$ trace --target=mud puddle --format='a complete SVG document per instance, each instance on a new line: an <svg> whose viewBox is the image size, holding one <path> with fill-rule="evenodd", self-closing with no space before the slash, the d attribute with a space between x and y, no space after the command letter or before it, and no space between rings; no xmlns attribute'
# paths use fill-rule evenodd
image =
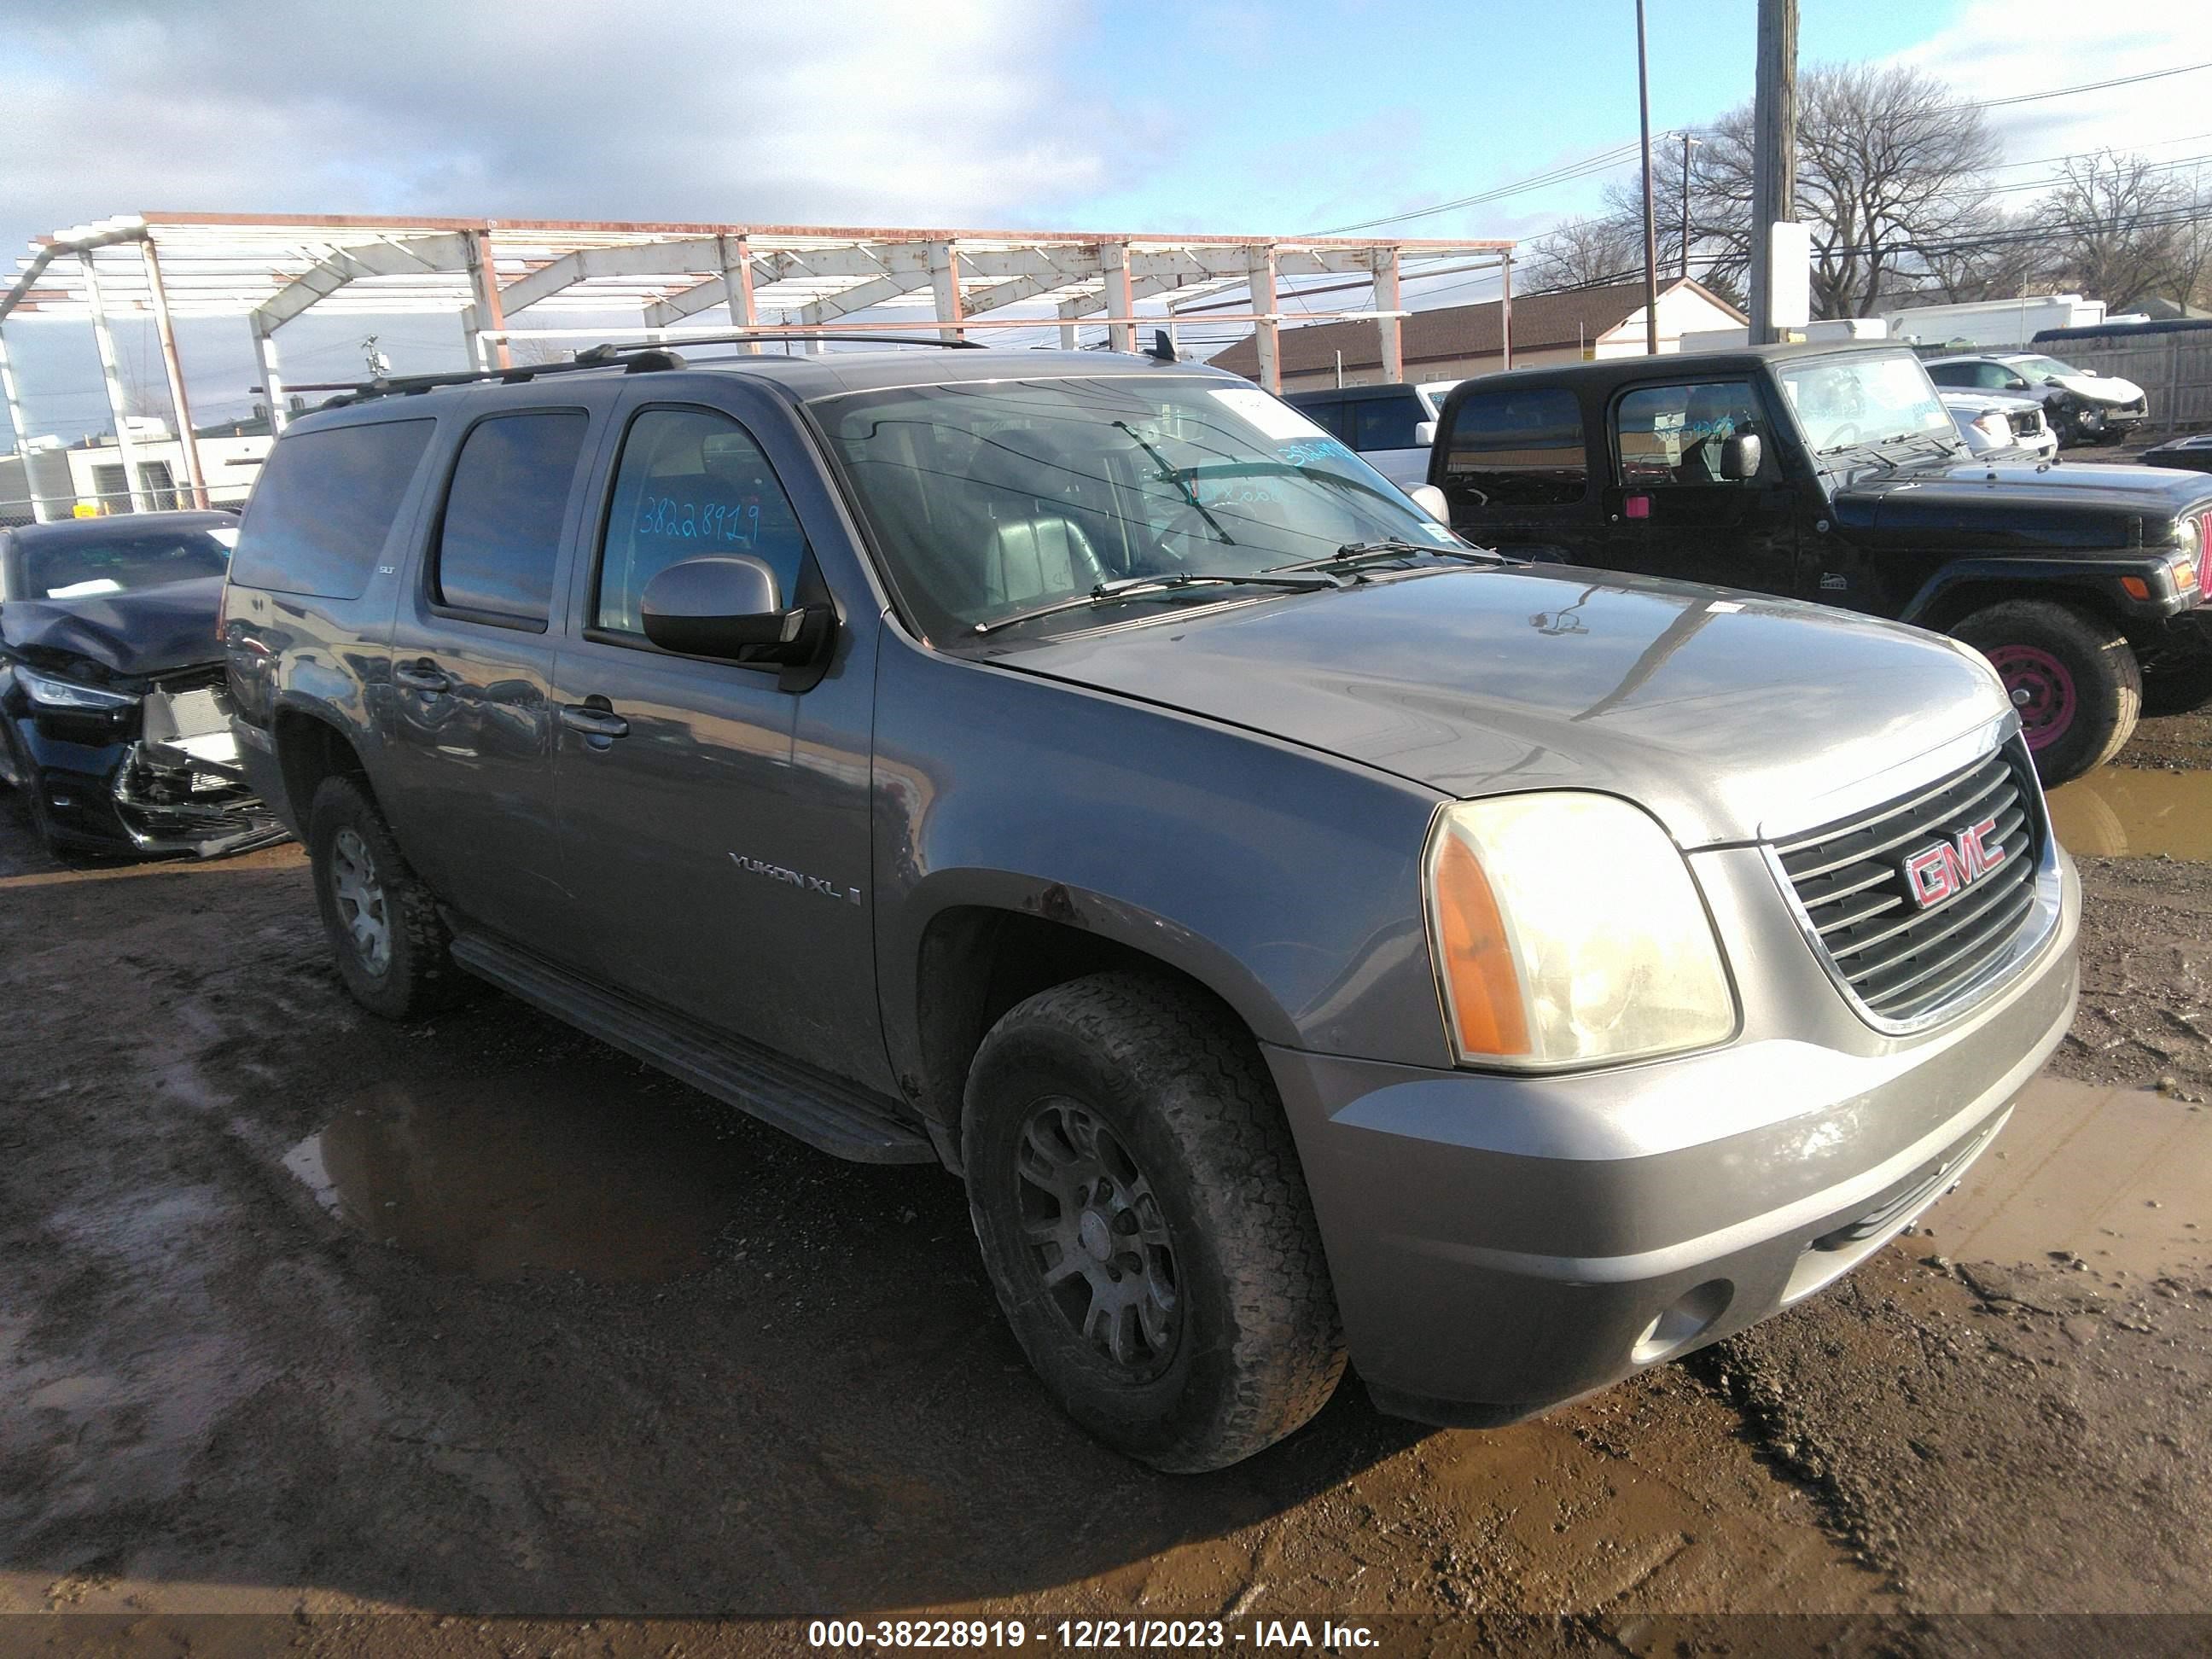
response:
<svg viewBox="0 0 2212 1659"><path fill-rule="evenodd" d="M1937 1251L1956 1261L2040 1262L2070 1255L2101 1271L2148 1276L2202 1269L2212 1255L2212 1114L2147 1089L2099 1087L2045 1076L2029 1085L1993 1148L1972 1168L1959 1189L1929 1212L1924 1228Z"/></svg>
<svg viewBox="0 0 2212 1659"><path fill-rule="evenodd" d="M705 1267L714 1240L738 1208L744 1160L734 1144L716 1135L711 1108L616 1063L439 1082L380 1085L344 1101L326 1127L292 1148L283 1163L335 1216L365 1236L483 1279L511 1279L534 1270L570 1273L611 1282L669 1279Z"/></svg>
<svg viewBox="0 0 2212 1659"><path fill-rule="evenodd" d="M2161 854L2180 859L2212 860L2212 771L2173 772L2106 766L2060 787L2048 797L2051 814L2061 843L2074 854L2099 857L2148 857Z"/></svg>

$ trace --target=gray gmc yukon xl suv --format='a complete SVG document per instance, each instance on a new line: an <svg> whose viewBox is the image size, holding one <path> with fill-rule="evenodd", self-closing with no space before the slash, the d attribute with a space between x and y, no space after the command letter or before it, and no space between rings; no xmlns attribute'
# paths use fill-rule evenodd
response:
<svg viewBox="0 0 2212 1659"><path fill-rule="evenodd" d="M1327 1401L1349 1358L1383 1409L1436 1424L1510 1421L1739 1330L1846 1273L1954 1183L2069 1024L2079 896L1999 681L1972 651L1932 635L1784 599L1503 560L1463 544L1297 411L1224 373L1134 357L920 349L686 363L665 350L601 349L589 365L375 386L294 424L277 444L242 524L222 623L237 736L259 789L301 834L343 982L372 1011L406 1018L485 979L840 1157L942 1164L964 1182L984 1261L1018 1341L1070 1413L1127 1454L1176 1471L1227 1464L1295 1430Z"/></svg>

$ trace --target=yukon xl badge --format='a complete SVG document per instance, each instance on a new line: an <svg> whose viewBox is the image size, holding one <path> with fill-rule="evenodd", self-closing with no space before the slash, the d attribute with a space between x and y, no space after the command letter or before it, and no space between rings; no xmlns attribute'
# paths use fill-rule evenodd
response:
<svg viewBox="0 0 2212 1659"><path fill-rule="evenodd" d="M807 891L858 905L861 902L861 889L811 875L732 851L727 854L740 870Z"/></svg>
<svg viewBox="0 0 2212 1659"><path fill-rule="evenodd" d="M1943 841L1916 851L1904 860L1902 868L1916 906L1924 908L1954 896L2003 863L2007 854L2001 842L1995 840L1996 819L1993 816L1961 831L1954 841Z"/></svg>

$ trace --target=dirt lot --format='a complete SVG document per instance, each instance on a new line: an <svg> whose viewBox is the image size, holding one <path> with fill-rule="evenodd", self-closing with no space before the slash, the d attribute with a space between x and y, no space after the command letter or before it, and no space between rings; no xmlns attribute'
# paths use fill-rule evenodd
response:
<svg viewBox="0 0 2212 1659"><path fill-rule="evenodd" d="M202 866L55 867L0 807L0 1611L114 1613L122 1621L0 1621L0 1642L39 1650L221 1644L221 1630L148 1618L201 1610L325 1616L283 1629L310 1647L625 1651L627 1644L782 1646L794 1627L577 1627L578 1617L857 1614L939 1607L1009 1616L1433 1614L1424 1643L1456 1646L1468 1613L1572 1615L1559 1639L1618 1652L1745 1640L1728 1613L2212 1612L2212 866L2164 856L2205 833L2204 797L2129 795L2120 769L2057 797L2069 841L2128 854L2088 860L2084 1000L2075 1034L1967 1186L1850 1280L1744 1338L1511 1431L1431 1434L1376 1415L1355 1385L1293 1441L1239 1468L1198 1480L1158 1477L1103 1452L1063 1422L1024 1370L981 1279L957 1187L931 1170L851 1167L812 1153L498 996L417 1029L387 1027L355 1010L327 968L300 854L289 848ZM2212 720L2147 726L2145 752L2200 754ZM1890 1620L1884 1651L1943 1644L1940 1626ZM526 1639L453 1614L553 1619Z"/></svg>

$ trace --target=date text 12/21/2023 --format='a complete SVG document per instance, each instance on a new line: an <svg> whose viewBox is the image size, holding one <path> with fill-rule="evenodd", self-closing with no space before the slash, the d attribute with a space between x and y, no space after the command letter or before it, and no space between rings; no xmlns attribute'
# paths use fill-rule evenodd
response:
<svg viewBox="0 0 2212 1659"><path fill-rule="evenodd" d="M808 1645L818 1649L1015 1649L1030 1645L1066 1650L1225 1650L1239 1647L1303 1651L1320 1648L1340 1651L1375 1647L1378 1638L1369 1626L1358 1623L1339 1624L1328 1620L1066 1620L1034 1625L1022 1620L816 1620L808 1625Z"/></svg>

